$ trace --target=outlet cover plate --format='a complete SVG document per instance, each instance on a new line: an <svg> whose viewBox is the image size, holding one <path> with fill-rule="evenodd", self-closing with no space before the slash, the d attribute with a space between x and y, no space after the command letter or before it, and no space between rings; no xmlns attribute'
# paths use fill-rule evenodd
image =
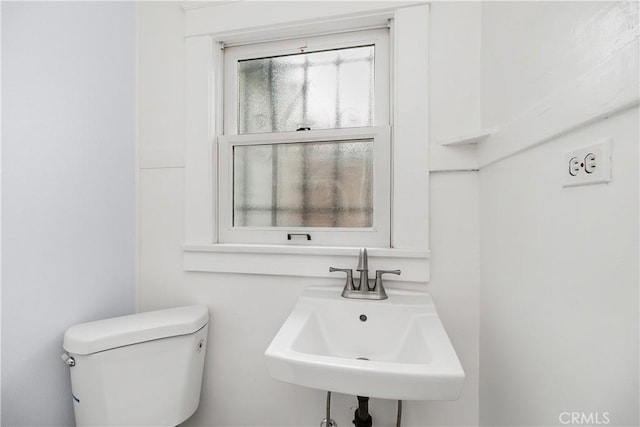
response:
<svg viewBox="0 0 640 427"><path fill-rule="evenodd" d="M564 152L563 157L562 169L563 175L563 186L566 187L611 182L611 157L612 147L611 139L607 138L599 143L574 150ZM588 155L590 158L589 164L594 165L592 173L587 173L585 169ZM572 168L572 161L574 165L577 158L578 164L578 169ZM592 159L595 154L595 161Z"/></svg>

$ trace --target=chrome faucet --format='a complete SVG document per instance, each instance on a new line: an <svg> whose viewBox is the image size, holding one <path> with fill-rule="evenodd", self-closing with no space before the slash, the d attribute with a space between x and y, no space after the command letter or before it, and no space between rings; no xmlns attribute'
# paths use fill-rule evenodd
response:
<svg viewBox="0 0 640 427"><path fill-rule="evenodd" d="M375 279L373 288L369 286L368 269L368 257L366 248L361 248L359 255L358 264L356 270L360 272L359 282L356 287L353 280L353 271L350 269L343 269L330 267L328 271L333 272L337 271L346 273L346 283L342 293L342 297L350 298L382 300L388 298L382 282L382 274L393 274L400 275L401 270L376 270Z"/></svg>

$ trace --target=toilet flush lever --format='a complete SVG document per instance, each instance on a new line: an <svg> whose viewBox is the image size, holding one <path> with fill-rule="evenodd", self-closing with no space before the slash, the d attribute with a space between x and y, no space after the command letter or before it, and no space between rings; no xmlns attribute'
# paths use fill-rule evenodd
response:
<svg viewBox="0 0 640 427"><path fill-rule="evenodd" d="M68 353L65 353L61 355L61 358L67 366L71 367L75 366L75 359L67 354Z"/></svg>

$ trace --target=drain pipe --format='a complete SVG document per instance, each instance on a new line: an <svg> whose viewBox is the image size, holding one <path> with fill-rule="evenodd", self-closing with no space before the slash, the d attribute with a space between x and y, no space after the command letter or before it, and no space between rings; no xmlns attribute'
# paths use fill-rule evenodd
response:
<svg viewBox="0 0 640 427"><path fill-rule="evenodd" d="M372 427L372 418L368 410L368 405L369 397L357 396L358 402L358 408L355 410L353 424L357 427Z"/></svg>
<svg viewBox="0 0 640 427"><path fill-rule="evenodd" d="M369 398L365 397L357 396L359 405L359 407L355 410L353 424L357 427L372 427L372 418L368 411L368 404ZM326 418L320 422L320 427L337 427L337 423L331 418L330 410L331 406L331 392L328 390L326 401ZM401 427L402 409L402 400L397 400L397 412L396 427Z"/></svg>
<svg viewBox="0 0 640 427"><path fill-rule="evenodd" d="M369 397L357 396L359 407L355 410L353 424L357 427L372 427L372 418L368 410L368 405ZM397 400L397 412L396 427L401 427L402 409L402 400Z"/></svg>

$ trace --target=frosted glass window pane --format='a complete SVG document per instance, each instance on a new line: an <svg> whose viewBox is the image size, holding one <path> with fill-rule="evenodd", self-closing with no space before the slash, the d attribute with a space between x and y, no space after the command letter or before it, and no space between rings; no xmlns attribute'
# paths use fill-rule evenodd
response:
<svg viewBox="0 0 640 427"><path fill-rule="evenodd" d="M239 72L238 129L239 134L294 131L302 127L308 127L312 129L324 129L369 126L373 125L374 55L374 46L363 46L358 47L238 61Z"/></svg>
<svg viewBox="0 0 640 427"><path fill-rule="evenodd" d="M334 141L328 142L235 146L233 150L234 180L234 226L291 227L354 227L363 228L372 227L373 210L372 199L373 140L359 140L355 141Z"/></svg>

